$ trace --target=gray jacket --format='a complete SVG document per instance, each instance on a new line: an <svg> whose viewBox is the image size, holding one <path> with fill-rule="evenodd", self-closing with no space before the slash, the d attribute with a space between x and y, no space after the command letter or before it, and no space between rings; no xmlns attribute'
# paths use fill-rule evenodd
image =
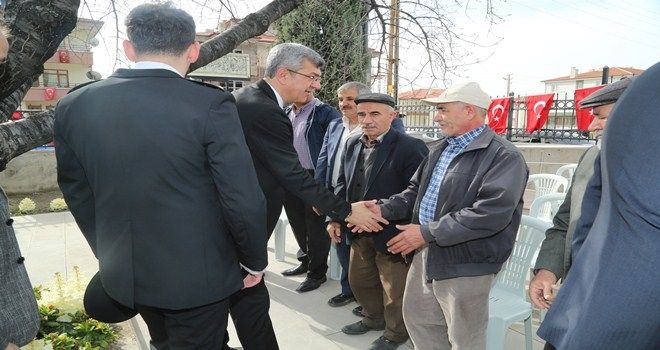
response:
<svg viewBox="0 0 660 350"><path fill-rule="evenodd" d="M434 221L421 227L422 233L429 246L429 253L426 265L427 280L439 280L467 276L477 276L497 273L510 254L514 243L522 212L523 202L522 198L528 177L528 169L523 157L516 147L488 128L451 161L442 181ZM412 223L419 224L419 205L429 183L433 170L448 142L442 139L429 144L430 154L422 163L413 177L409 186L405 191L382 202L381 208L384 218L394 220L412 217Z"/></svg>
<svg viewBox="0 0 660 350"><path fill-rule="evenodd" d="M13 227L13 219L10 218L7 198L0 188L0 313L0 349L5 349L9 342L22 346L30 342L36 335L39 329L39 315L37 309L37 304L18 244Z"/></svg>
<svg viewBox="0 0 660 350"><path fill-rule="evenodd" d="M575 171L572 184L567 193L565 200L559 208L553 219L553 226L546 231L546 237L543 242L535 265L535 270L541 269L545 269L554 273L557 278L564 278L571 266L571 245L577 222L581 215L581 208L586 186L594 172L594 162L599 153L599 149L596 145L586 151L582 156Z"/></svg>

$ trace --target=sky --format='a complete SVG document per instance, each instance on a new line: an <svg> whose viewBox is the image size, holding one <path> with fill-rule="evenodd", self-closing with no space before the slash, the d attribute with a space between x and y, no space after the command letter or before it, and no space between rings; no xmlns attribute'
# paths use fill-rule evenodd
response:
<svg viewBox="0 0 660 350"><path fill-rule="evenodd" d="M418 58L423 56L421 50L402 50L400 70L404 82L417 77L412 83L408 82L399 87L399 92L416 88L444 88L454 83L465 81L476 81L492 96L506 95L507 81L503 78L511 73L511 91L525 95L545 92L542 80L568 75L572 67L576 67L580 73L601 68L606 65L646 69L660 60L660 0L492 0L496 12L503 20L492 26L485 19L485 0L467 1L468 7L451 15L451 19L465 32L477 36L481 45L461 44L461 48L467 57L465 64L447 73L445 80L435 79L425 72L420 72ZM89 6L81 8L81 16L104 20L105 24L99 36L101 44L95 48L95 64L93 68L106 77L116 68L127 65L126 60L114 63L116 30L114 18L102 16L108 13L108 1L98 0L88 1ZM230 17L226 8L211 12L199 5L205 1L193 0L172 1L195 17L198 31L214 27L218 20ZM267 0L234 0L232 11L236 16L241 17L268 4ZM118 4L120 36L123 40L123 16L134 6L147 1L131 0Z"/></svg>

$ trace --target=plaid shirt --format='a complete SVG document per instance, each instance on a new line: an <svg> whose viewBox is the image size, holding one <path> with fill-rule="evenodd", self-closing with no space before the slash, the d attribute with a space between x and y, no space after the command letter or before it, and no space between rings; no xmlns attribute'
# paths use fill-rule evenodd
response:
<svg viewBox="0 0 660 350"><path fill-rule="evenodd" d="M452 160L471 142L485 130L486 124L459 136L446 138L448 145L443 151L432 173L432 177L421 201L419 212L419 221L421 225L427 225L434 220L435 213L439 196L440 187L446 171Z"/></svg>

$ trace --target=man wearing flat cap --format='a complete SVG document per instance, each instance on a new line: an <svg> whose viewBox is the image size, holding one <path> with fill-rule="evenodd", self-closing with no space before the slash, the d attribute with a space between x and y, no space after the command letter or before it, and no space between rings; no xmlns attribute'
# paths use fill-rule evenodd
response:
<svg viewBox="0 0 660 350"><path fill-rule="evenodd" d="M423 141L409 136L390 127L393 121L397 116L395 100L388 95L376 93L360 94L355 100L357 107L357 117L363 134L353 135L347 140L335 193L349 202L355 202L385 198L404 190L419 165L429 152ZM393 220L379 232L352 234L346 236L351 242L351 247L348 278L354 295L359 304L363 306L364 317L359 321L343 327L342 331L349 335L363 334L371 330L385 330L382 336L375 340L368 348L377 350L395 349L409 338L402 317L402 302L408 265L403 255L388 252L386 242L398 233L395 225L409 222L408 217L400 220ZM327 229L332 239L338 243L342 240L341 229L347 234L347 229L338 222L329 222Z"/></svg>
<svg viewBox="0 0 660 350"><path fill-rule="evenodd" d="M514 145L498 136L484 124L491 100L476 82L453 85L438 97L424 100L438 108L434 119L441 128L444 138L429 144L430 153L417 170L406 190L371 207L388 220L412 219L412 224L396 226L402 232L387 242L389 252L396 254L408 254L416 251L407 278L403 303L403 317L415 349L485 349L488 317L488 297L494 277L511 253L522 213L523 202L522 198L528 175L528 169L522 155Z"/></svg>
<svg viewBox="0 0 660 350"><path fill-rule="evenodd" d="M594 164L600 149L600 140L605 129L608 117L615 103L634 78L625 78L621 80L597 90L585 98L580 105L580 109L592 108L593 120L589 126L589 130L595 134L598 144L588 149L581 157L564 201L553 218L553 226L546 231L546 237L543 242L534 269L535 277L530 281L529 296L534 305L542 309L548 309L553 298L552 287L561 278L565 278L571 265L571 245L583 204L583 198L588 181L594 173Z"/></svg>

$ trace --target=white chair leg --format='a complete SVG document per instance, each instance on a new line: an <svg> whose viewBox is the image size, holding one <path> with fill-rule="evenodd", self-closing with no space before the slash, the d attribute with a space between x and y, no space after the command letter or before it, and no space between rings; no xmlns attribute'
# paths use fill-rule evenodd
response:
<svg viewBox="0 0 660 350"><path fill-rule="evenodd" d="M532 321L532 317L530 313L529 319L528 317L524 322L525 326L525 334L526 350L533 350L533 336Z"/></svg>
<svg viewBox="0 0 660 350"><path fill-rule="evenodd" d="M279 217L277 225L274 230L275 250L275 259L282 262L285 261L285 248L286 232L286 228L288 224L288 219Z"/></svg>
<svg viewBox="0 0 660 350"><path fill-rule="evenodd" d="M340 280L341 278L342 268L339 262L335 243L331 243L329 255L329 278L335 280Z"/></svg>
<svg viewBox="0 0 660 350"><path fill-rule="evenodd" d="M503 320L498 318L490 317L488 323L487 329L486 350L504 350L506 337L507 329L506 325Z"/></svg>

